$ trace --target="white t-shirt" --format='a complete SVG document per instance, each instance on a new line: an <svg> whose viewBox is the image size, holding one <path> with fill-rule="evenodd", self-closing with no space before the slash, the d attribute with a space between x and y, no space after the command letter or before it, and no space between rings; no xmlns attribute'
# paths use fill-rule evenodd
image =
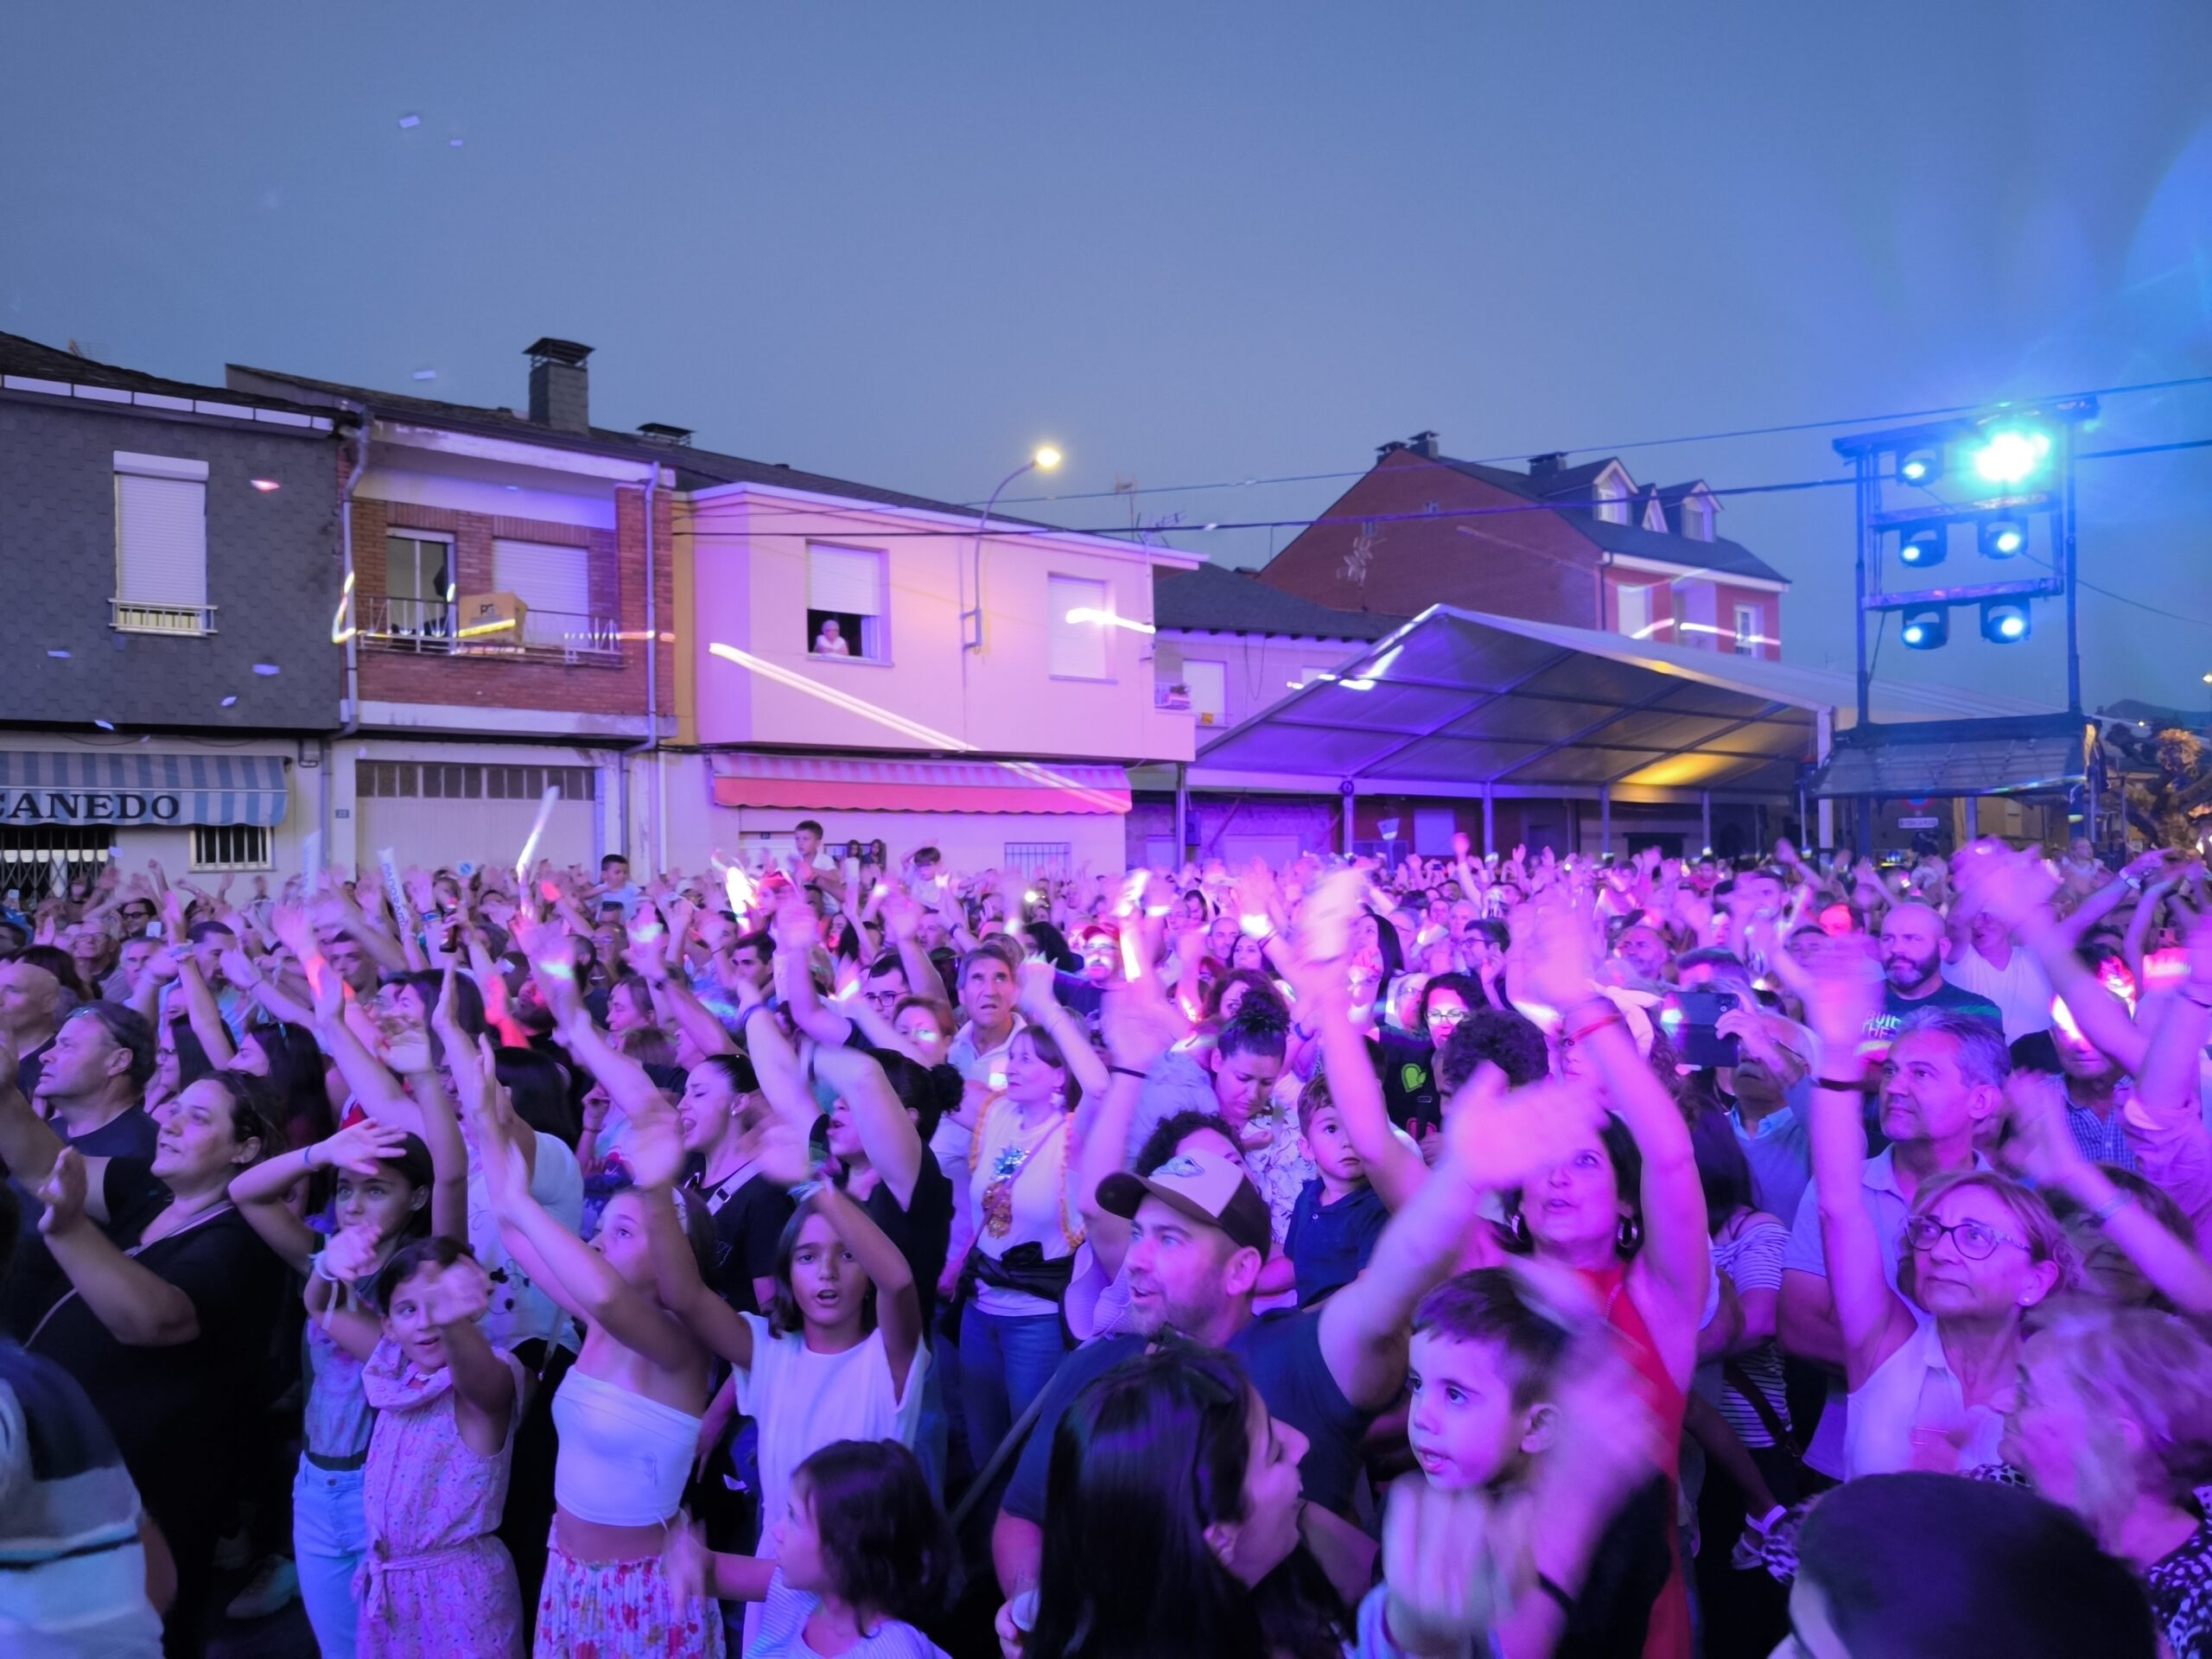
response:
<svg viewBox="0 0 2212 1659"><path fill-rule="evenodd" d="M2007 1043L2024 1035L2050 1028L2053 989L2042 967L2031 953L2015 944L2003 969L1994 966L1970 944L1957 959L1942 963L1942 976L1948 982L1986 998L1999 1009Z"/></svg>
<svg viewBox="0 0 2212 1659"><path fill-rule="evenodd" d="M970 1156L969 1207L975 1231L974 1248L995 1260L1022 1243L1038 1243L1047 1260L1068 1256L1081 1239L1080 1224L1066 1196L1071 1135L1069 1113L1058 1112L1025 1129L1020 1109L1001 1096L987 1103ZM997 1317L1045 1317L1058 1313L1055 1303L1023 1293L978 1281L975 1306L979 1311Z"/></svg>
<svg viewBox="0 0 2212 1659"><path fill-rule="evenodd" d="M766 1600L759 1606L759 1635L748 1638L746 1649L747 1659L816 1659L816 1652L804 1640L804 1625L820 1607L820 1597L789 1586L779 1570L772 1578ZM950 1659L948 1656L914 1626L887 1618L868 1635L844 1650L844 1659Z"/></svg>
<svg viewBox="0 0 2212 1659"><path fill-rule="evenodd" d="M492 1280L491 1306L482 1324L486 1338L495 1348L508 1350L533 1338L568 1346L571 1325L566 1313L526 1275L505 1247L478 1159L472 1149L467 1186L467 1220L470 1248ZM584 1185L580 1166L572 1149L552 1135L540 1133L536 1137L530 1194L562 1225L581 1234Z"/></svg>
<svg viewBox="0 0 2212 1659"><path fill-rule="evenodd" d="M793 1471L810 1454L839 1440L895 1440L912 1448L917 1436L930 1353L926 1342L917 1346L902 1395L895 1388L882 1332L878 1328L853 1348L836 1354L808 1350L803 1332L775 1337L765 1316L741 1313L753 1332L753 1365L734 1372L737 1409L758 1421L762 1535L757 1553L764 1558L774 1554L773 1527L787 1512ZM745 1650L751 1653L763 1609L758 1604L747 1609Z"/></svg>

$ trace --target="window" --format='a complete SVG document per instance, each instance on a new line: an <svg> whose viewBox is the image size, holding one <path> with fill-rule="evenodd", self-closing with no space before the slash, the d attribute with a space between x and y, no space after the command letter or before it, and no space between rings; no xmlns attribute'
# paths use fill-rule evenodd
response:
<svg viewBox="0 0 2212 1659"><path fill-rule="evenodd" d="M1098 680L1109 678L1110 626L1082 615L1071 622L1071 613L1111 613L1111 594L1107 582L1054 575L1047 577L1048 671L1052 677Z"/></svg>
<svg viewBox="0 0 2212 1659"><path fill-rule="evenodd" d="M810 543L807 548L807 595L806 650L815 656L888 661L885 625L886 556L882 551Z"/></svg>
<svg viewBox="0 0 2212 1659"><path fill-rule="evenodd" d="M1694 538L1709 543L1714 539L1714 505L1710 499L1700 496L1694 499L1686 515L1685 527Z"/></svg>
<svg viewBox="0 0 2212 1659"><path fill-rule="evenodd" d="M1649 531L1664 533L1668 529L1660 499L1655 495L1648 501L1643 518L1643 528Z"/></svg>
<svg viewBox="0 0 2212 1659"><path fill-rule="evenodd" d="M1625 526L1628 522L1628 485L1618 471L1608 471L1597 480L1594 492L1596 501L1594 515L1608 523Z"/></svg>
<svg viewBox="0 0 2212 1659"><path fill-rule="evenodd" d="M1756 605L1740 605L1734 606L1734 653L1742 656L1757 656L1763 642L1760 637L1760 610Z"/></svg>
<svg viewBox="0 0 2212 1659"><path fill-rule="evenodd" d="M207 463L182 458L117 452L113 454L118 581L111 610L111 626L120 631L197 636L213 631L213 607L207 604L206 511Z"/></svg>
<svg viewBox="0 0 2212 1659"><path fill-rule="evenodd" d="M1186 659L1185 665L1185 681L1190 690L1191 704L1199 726L1217 726L1225 724L1225 664L1220 661Z"/></svg>
<svg viewBox="0 0 2212 1659"><path fill-rule="evenodd" d="M595 798L596 768L586 766L534 766L380 760L359 762L356 770L356 793L364 798L505 799L536 802L549 786L557 788L563 800L588 801Z"/></svg>
<svg viewBox="0 0 2212 1659"><path fill-rule="evenodd" d="M526 646L558 648L566 645L584 648L599 635L592 626L592 595L588 548L497 539L493 544L493 590L515 594L527 607L520 642Z"/></svg>
<svg viewBox="0 0 2212 1659"><path fill-rule="evenodd" d="M387 614L384 631L397 637L444 639L450 634L450 610L455 581L451 537L408 530L387 534L385 587Z"/></svg>
<svg viewBox="0 0 2212 1659"><path fill-rule="evenodd" d="M1071 842L1042 843L1017 842L1005 844L1004 867L1011 873L1017 873L1027 880L1065 878L1072 874Z"/></svg>
<svg viewBox="0 0 2212 1659"><path fill-rule="evenodd" d="M1622 585L1616 589L1618 614L1618 631L1632 639L1649 639L1655 632L1653 612L1654 587Z"/></svg>
<svg viewBox="0 0 2212 1659"><path fill-rule="evenodd" d="M93 878L113 855L113 831L105 828L62 825L0 827L0 888L31 903L49 891L60 895L76 877Z"/></svg>
<svg viewBox="0 0 2212 1659"><path fill-rule="evenodd" d="M200 871L237 871L269 870L274 868L270 829L257 825L228 825L225 826L194 826L191 834L191 866Z"/></svg>

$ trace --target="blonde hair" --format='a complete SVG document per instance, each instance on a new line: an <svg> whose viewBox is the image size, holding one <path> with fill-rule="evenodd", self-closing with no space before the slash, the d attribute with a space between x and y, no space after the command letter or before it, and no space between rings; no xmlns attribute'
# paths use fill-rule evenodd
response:
<svg viewBox="0 0 2212 1659"><path fill-rule="evenodd" d="M1912 1217L1931 1214L1937 1205L1952 1192L1972 1188L1989 1192L2004 1205L2024 1236L2033 1262L2056 1264L2059 1277L2050 1294L2055 1295L2079 1289L2082 1282L2082 1262L2072 1241L2042 1197L2025 1185L1992 1170L1972 1169L1945 1173L1920 1185L1910 1211ZM1917 1302L1913 1271L1916 1253L1908 1241L1901 1237L1899 1287Z"/></svg>
<svg viewBox="0 0 2212 1659"><path fill-rule="evenodd" d="M2212 1483L2212 1344L2177 1317L2139 1308L2118 1308L2082 1300L2070 1303L2029 1337L2023 1357L2038 1357L2055 1352L2081 1409L2094 1426L2121 1418L2138 1425L2143 1443L2135 1476L2139 1489L2183 1504L2199 1486Z"/></svg>

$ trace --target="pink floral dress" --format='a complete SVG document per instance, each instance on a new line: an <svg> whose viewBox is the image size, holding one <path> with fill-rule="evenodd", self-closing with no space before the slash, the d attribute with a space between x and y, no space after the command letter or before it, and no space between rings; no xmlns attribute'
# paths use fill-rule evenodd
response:
<svg viewBox="0 0 2212 1659"><path fill-rule="evenodd" d="M356 1649L362 1659L517 1659L523 1653L520 1593L512 1560L497 1536L508 1486L516 1416L511 1416L505 1441L494 1457L479 1456L461 1436L450 1370L424 1375L389 1340L381 1344L363 1370L364 1393L378 1414L363 1482L368 1550L353 1586L359 1608ZM524 1379L519 1363L504 1351L499 1356L514 1375L518 1417Z"/></svg>

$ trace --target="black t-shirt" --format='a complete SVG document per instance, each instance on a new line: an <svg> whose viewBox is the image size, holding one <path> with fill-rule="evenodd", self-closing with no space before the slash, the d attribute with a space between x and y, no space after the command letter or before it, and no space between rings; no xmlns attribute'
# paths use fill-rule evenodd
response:
<svg viewBox="0 0 2212 1659"><path fill-rule="evenodd" d="M1611 1659L1643 1652L1650 1612L1673 1568L1668 1538L1675 1523L1671 1484L1661 1476L1634 1492L1601 1535L1560 1640L1554 1650L1554 1659Z"/></svg>
<svg viewBox="0 0 2212 1659"><path fill-rule="evenodd" d="M1287 1310L1255 1317L1226 1346L1242 1361L1269 1411L1306 1435L1311 1446L1300 1465L1301 1488L1306 1497L1338 1514L1350 1514L1362 1441L1372 1415L1347 1402L1319 1351L1319 1311ZM1077 1349L1065 1358L1043 1391L1042 1405L1001 1503L1005 1513L1042 1525L1052 1440L1061 1418L1086 1385L1127 1360L1141 1357L1149 1345L1144 1337L1130 1334L1102 1338Z"/></svg>
<svg viewBox="0 0 2212 1659"><path fill-rule="evenodd" d="M264 1390L257 1385L284 1289L285 1268L234 1209L226 1207L134 1251L137 1263L185 1294L194 1305L199 1331L188 1342L155 1349L125 1344L111 1333L80 1295L68 1295L56 1304L26 1347L56 1362L78 1380L107 1422L149 1508L156 1513L194 1501L207 1483L225 1480ZM117 1158L105 1169L104 1193L117 1236L137 1240L172 1199L144 1160Z"/></svg>
<svg viewBox="0 0 2212 1659"><path fill-rule="evenodd" d="M890 1188L880 1179L861 1206L899 1250L914 1276L925 1329L931 1328L936 1307L936 1287L945 1266L954 1213L954 1193L951 1181L943 1171L933 1152L925 1144L910 1205L902 1211Z"/></svg>
<svg viewBox="0 0 2212 1659"><path fill-rule="evenodd" d="M1427 1039L1385 1031L1369 1044L1382 1083L1386 1109L1392 1122L1413 1134L1415 1122L1433 1126L1440 1123L1440 1091L1434 1075L1434 1050Z"/></svg>
<svg viewBox="0 0 2212 1659"><path fill-rule="evenodd" d="M67 1279L48 1253L37 1225L45 1206L22 1183L10 1180L21 1209L20 1230L13 1269L7 1278L3 1301L0 1301L0 1320L9 1335L22 1341L54 1301L69 1288ZM78 1137L67 1136L62 1122L53 1121L48 1124L84 1157L151 1160L159 1127L142 1108L134 1106L105 1124ZM137 1234L121 1235L112 1222L102 1230L123 1249L136 1242Z"/></svg>
<svg viewBox="0 0 2212 1659"><path fill-rule="evenodd" d="M707 1188L702 1195L711 1215L715 1244L715 1268L709 1282L731 1307L741 1313L760 1313L753 1281L771 1277L780 1235L796 1207L786 1191L765 1177L755 1175L733 1185Z"/></svg>
<svg viewBox="0 0 2212 1659"><path fill-rule="evenodd" d="M1894 985L1885 984L1883 1012L1868 1027L1868 1036L1892 1039L1904 1020L1923 1010L1942 1010L1980 1020L2001 1031L2004 1016L1990 998L1944 980L1927 996L1910 1000L1899 995Z"/></svg>

